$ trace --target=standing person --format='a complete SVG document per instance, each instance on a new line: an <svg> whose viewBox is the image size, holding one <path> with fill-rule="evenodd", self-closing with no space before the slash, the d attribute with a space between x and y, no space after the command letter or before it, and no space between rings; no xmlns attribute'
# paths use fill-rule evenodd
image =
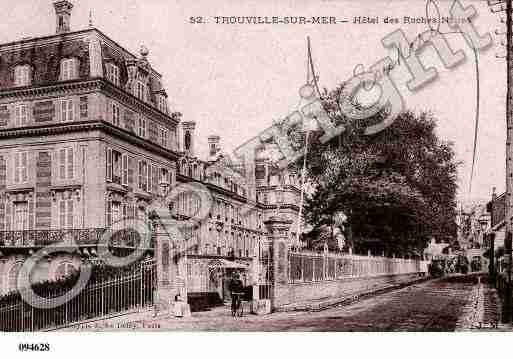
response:
<svg viewBox="0 0 513 359"><path fill-rule="evenodd" d="M235 272L229 284L229 288L228 288L230 292L232 302L231 305L232 315L235 315L237 308L240 303L243 290L243 284L239 277L239 273Z"/></svg>

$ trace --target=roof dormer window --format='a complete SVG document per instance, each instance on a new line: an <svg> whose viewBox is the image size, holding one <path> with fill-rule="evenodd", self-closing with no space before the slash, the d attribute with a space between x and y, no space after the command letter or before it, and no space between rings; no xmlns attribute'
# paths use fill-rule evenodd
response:
<svg viewBox="0 0 513 359"><path fill-rule="evenodd" d="M136 95L140 100L145 101L146 101L146 88L145 84L141 81L137 81L136 86Z"/></svg>
<svg viewBox="0 0 513 359"><path fill-rule="evenodd" d="M28 65L18 65L20 66L16 66L14 70L15 86L27 86L31 84L31 67Z"/></svg>
<svg viewBox="0 0 513 359"><path fill-rule="evenodd" d="M60 76L61 81L73 80L78 78L78 63L77 59L71 58L67 58L69 59L64 59L61 61Z"/></svg>
<svg viewBox="0 0 513 359"><path fill-rule="evenodd" d="M120 80L119 71L119 67L116 65L112 63L108 63L106 67L107 77L108 80L112 83L117 86L119 86Z"/></svg>
<svg viewBox="0 0 513 359"><path fill-rule="evenodd" d="M158 109L162 112L167 114L167 101L166 97L162 95L158 95L157 97L158 101Z"/></svg>

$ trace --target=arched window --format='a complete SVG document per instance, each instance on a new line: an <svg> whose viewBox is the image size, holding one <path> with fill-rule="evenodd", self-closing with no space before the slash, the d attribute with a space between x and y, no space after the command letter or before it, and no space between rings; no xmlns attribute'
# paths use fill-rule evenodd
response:
<svg viewBox="0 0 513 359"><path fill-rule="evenodd" d="M54 278L56 280L69 276L73 273L77 271L77 269L71 262L67 261L60 263L57 267L55 271Z"/></svg>

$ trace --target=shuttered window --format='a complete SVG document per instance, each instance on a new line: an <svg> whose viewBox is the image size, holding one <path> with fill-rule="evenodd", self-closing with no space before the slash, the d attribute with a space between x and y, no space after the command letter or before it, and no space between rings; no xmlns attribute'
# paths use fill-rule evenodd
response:
<svg viewBox="0 0 513 359"><path fill-rule="evenodd" d="M29 123L29 106L26 104L20 104L15 107L15 125L18 126L23 126Z"/></svg>
<svg viewBox="0 0 513 359"><path fill-rule="evenodd" d="M59 150L58 154L59 174L59 179L63 180L70 179L74 179L74 153L72 148L64 148Z"/></svg>
<svg viewBox="0 0 513 359"><path fill-rule="evenodd" d="M61 112L61 121L64 122L69 122L74 120L74 116L73 101L72 99L63 99L65 100L61 100L61 104L60 108Z"/></svg>
<svg viewBox="0 0 513 359"><path fill-rule="evenodd" d="M148 164L144 161L139 161L138 176L139 189L143 191L147 191L148 189Z"/></svg>
<svg viewBox="0 0 513 359"><path fill-rule="evenodd" d="M15 86L26 86L30 85L31 81L31 69L29 65L23 65L19 66L16 66L14 71L15 77Z"/></svg>
<svg viewBox="0 0 513 359"><path fill-rule="evenodd" d="M62 229L73 229L74 225L74 203L72 199L61 199L59 202L59 227Z"/></svg>
<svg viewBox="0 0 513 359"><path fill-rule="evenodd" d="M65 59L61 61L61 81L64 81L76 79L78 76L78 63L76 59Z"/></svg>
<svg viewBox="0 0 513 359"><path fill-rule="evenodd" d="M112 83L117 86L119 86L119 67L114 64L110 63L106 65L107 73L107 79Z"/></svg>
<svg viewBox="0 0 513 359"><path fill-rule="evenodd" d="M18 184L20 183L24 183L28 181L28 152L16 152L14 155L14 183Z"/></svg>

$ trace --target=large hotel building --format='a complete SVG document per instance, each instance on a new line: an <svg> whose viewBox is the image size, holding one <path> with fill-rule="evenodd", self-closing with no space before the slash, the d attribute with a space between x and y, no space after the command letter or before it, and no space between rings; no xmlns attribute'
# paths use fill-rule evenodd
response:
<svg viewBox="0 0 513 359"><path fill-rule="evenodd" d="M250 259L259 241L265 238L264 220L275 212L278 204L282 213L297 221L300 192L298 175L274 172L265 156L258 156L252 171L234 171L228 177L214 165L222 156L219 136L208 137L210 156L204 160L198 159L195 144L195 123L187 121L187 109L183 109L184 116L168 107L168 97L162 83L162 75L150 65L148 48L141 47L139 54L133 54L92 26L84 30L70 31L73 3L63 0L54 3L56 18L56 34L0 44L0 293L14 289L16 276L24 260L45 245L57 242L71 234L81 248L76 254L52 255L38 267L39 280L56 279L74 269L95 253L94 245L105 229L122 218L146 218L148 204L159 192L159 183L164 180L175 186L181 183L201 182L211 191L214 201L209 218L195 228L189 235L194 244L191 250L188 270L190 291L203 292L222 290L207 269L209 260L220 258L242 261ZM193 205L193 196L183 195L173 206L178 215L187 216ZM241 215L241 207L249 205L255 207L249 216Z"/></svg>

